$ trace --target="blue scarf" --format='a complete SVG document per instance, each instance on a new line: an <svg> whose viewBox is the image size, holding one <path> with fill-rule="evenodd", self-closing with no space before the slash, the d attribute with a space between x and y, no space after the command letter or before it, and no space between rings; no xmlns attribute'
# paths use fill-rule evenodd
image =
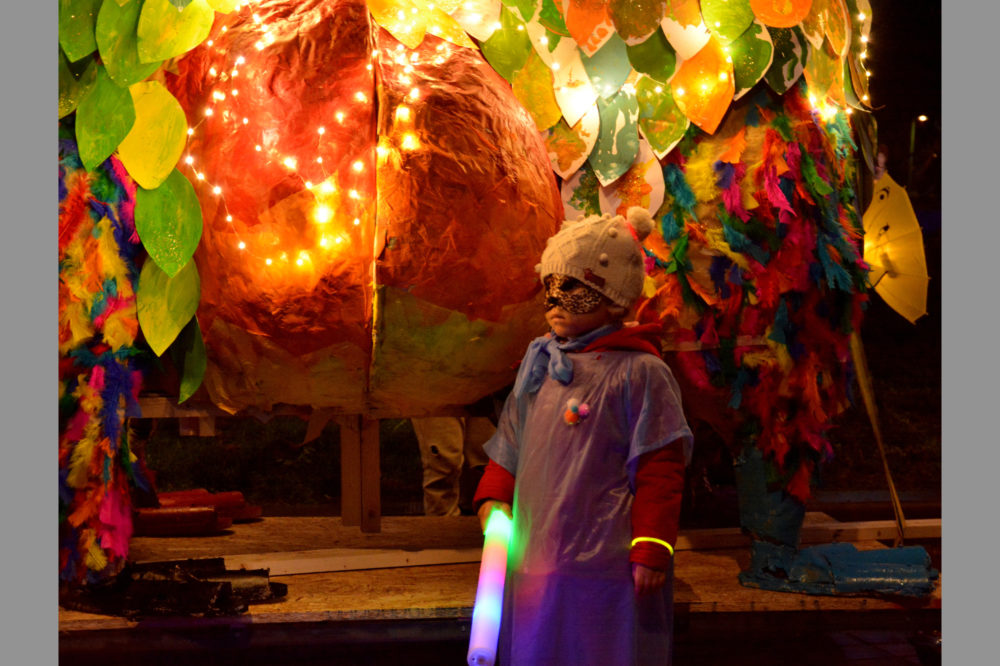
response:
<svg viewBox="0 0 1000 666"><path fill-rule="evenodd" d="M579 337L565 340L561 342L553 335L538 337L530 343L522 362L522 366L513 389L514 397L520 397L524 394L537 392L548 374L564 385L571 383L573 376L573 364L566 352L579 351L595 340L619 329L620 325L608 324Z"/></svg>

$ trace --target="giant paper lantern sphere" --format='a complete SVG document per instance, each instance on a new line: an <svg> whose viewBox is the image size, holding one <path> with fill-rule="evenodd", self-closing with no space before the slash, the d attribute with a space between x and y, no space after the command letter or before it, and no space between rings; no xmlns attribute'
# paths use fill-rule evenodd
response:
<svg viewBox="0 0 1000 666"><path fill-rule="evenodd" d="M313 1L276 0L218 19L208 40L177 64L167 83L185 109L193 131L182 167L195 185L202 206L205 232L195 257L201 277L202 296L198 314L209 358L204 383L211 400L231 413L249 407L268 410L281 403L378 416L413 416L476 400L513 380L512 368L530 339L544 329L535 264L562 217L562 204L545 149L531 119L478 51L427 35L414 49L403 45L371 21L365 2L357 0Z"/></svg>

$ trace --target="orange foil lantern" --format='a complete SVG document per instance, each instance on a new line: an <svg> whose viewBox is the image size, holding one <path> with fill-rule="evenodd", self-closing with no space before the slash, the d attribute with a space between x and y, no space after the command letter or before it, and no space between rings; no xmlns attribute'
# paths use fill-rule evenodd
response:
<svg viewBox="0 0 1000 666"><path fill-rule="evenodd" d="M505 82L476 52L429 35L412 50L371 22L365 3L358 0L311 2L276 0L218 19L208 41L179 62L168 82L194 129L182 168L195 185L203 210L204 232L196 257L203 291L198 313L209 359L204 384L212 401L231 413L247 408L269 410L280 403L376 416L412 416L476 400L513 380L512 367L530 339L544 330L535 265L547 239L562 220L562 204L541 138Z"/></svg>

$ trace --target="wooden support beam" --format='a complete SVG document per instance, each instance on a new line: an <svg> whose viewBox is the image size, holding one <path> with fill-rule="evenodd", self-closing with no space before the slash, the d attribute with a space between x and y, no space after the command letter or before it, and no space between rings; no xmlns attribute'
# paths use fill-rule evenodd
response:
<svg viewBox="0 0 1000 666"><path fill-rule="evenodd" d="M361 485L360 500L361 506L360 511L361 515L360 522L362 532L379 532L381 528L380 475L380 451L379 420L360 417L361 440L360 449L360 479Z"/></svg>
<svg viewBox="0 0 1000 666"><path fill-rule="evenodd" d="M361 455L361 428L360 417L353 415L338 417L340 440L341 486L341 516L342 524L346 526L361 526L361 515L361 477L362 460Z"/></svg>
<svg viewBox="0 0 1000 666"><path fill-rule="evenodd" d="M479 562L481 558L481 547L450 548L395 549L343 548L245 554L224 556L227 568L269 569L271 575L285 575ZM897 533L897 523L891 520L849 523L833 521L808 523L801 528L802 547L831 542L850 542L893 541ZM749 548L750 538L737 528L682 530L676 544L676 551L699 551ZM920 519L907 521L907 539L935 539L941 537L941 519Z"/></svg>

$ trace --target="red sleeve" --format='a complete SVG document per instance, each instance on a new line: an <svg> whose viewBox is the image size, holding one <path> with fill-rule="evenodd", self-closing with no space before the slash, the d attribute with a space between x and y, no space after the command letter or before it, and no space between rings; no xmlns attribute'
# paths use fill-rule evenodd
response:
<svg viewBox="0 0 1000 666"><path fill-rule="evenodd" d="M515 477L511 473L491 459L488 463L478 485L473 501L473 508L477 511L482 503L490 499L512 504L514 495Z"/></svg>
<svg viewBox="0 0 1000 666"><path fill-rule="evenodd" d="M685 463L682 442L678 440L667 446L640 456L636 473L636 490L631 516L633 540L637 537L650 537L667 542L672 548L676 545L685 474ZM632 546L629 560L654 569L664 570L668 567L672 556L671 551L661 544L650 541L641 541Z"/></svg>

